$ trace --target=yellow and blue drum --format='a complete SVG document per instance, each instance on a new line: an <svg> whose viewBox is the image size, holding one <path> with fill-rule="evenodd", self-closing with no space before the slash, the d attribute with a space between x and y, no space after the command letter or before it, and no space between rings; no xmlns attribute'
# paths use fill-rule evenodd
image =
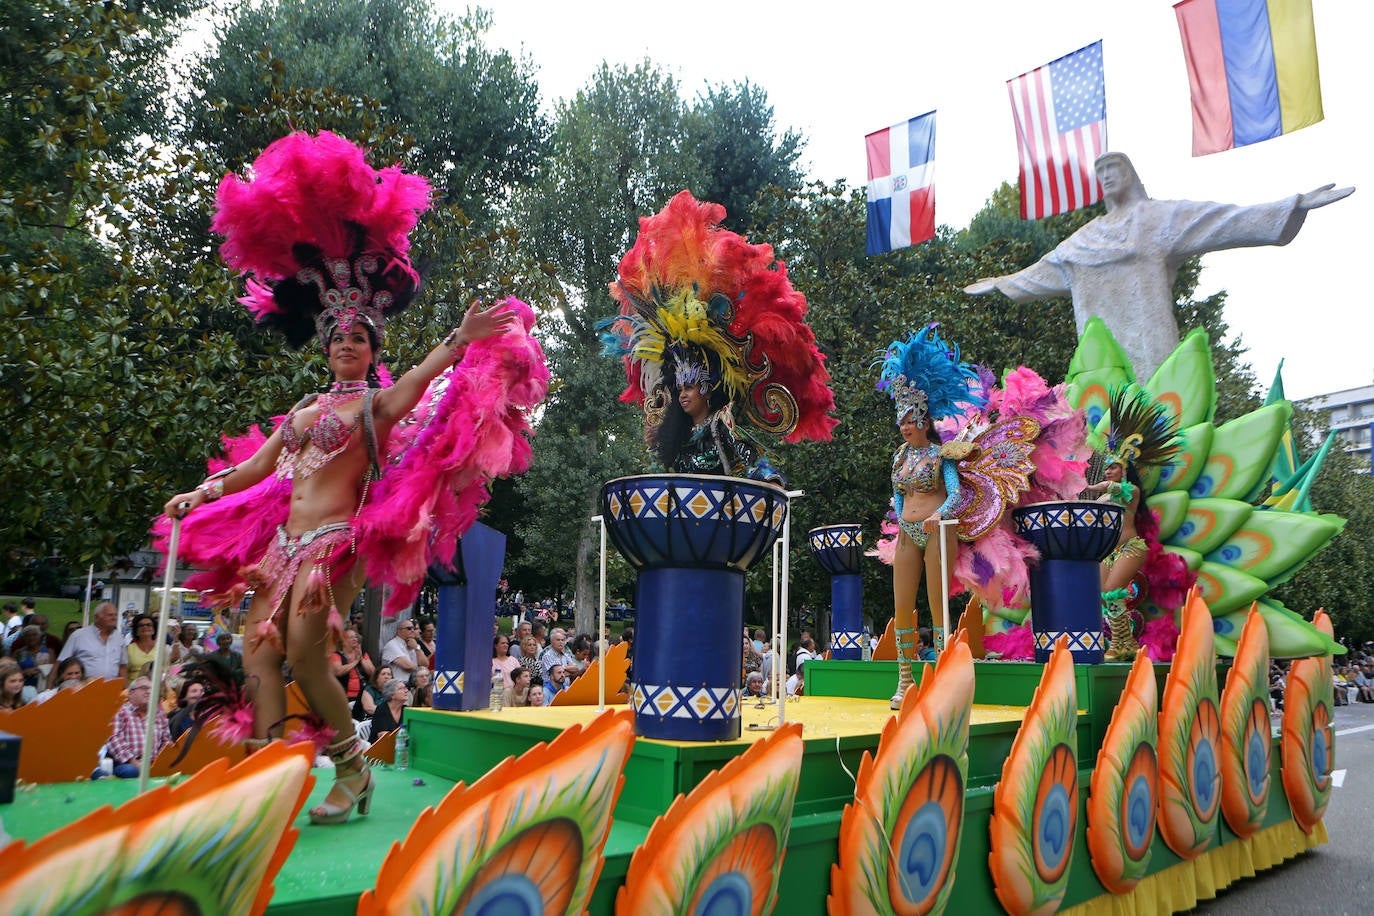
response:
<svg viewBox="0 0 1374 916"><path fill-rule="evenodd" d="M788 499L781 488L772 484L730 477L699 475L644 475L613 479L602 488L601 509L611 541L638 573L635 604L637 609L631 696L636 734L648 738L693 741L729 740L740 737L741 640L746 569L768 554L786 519Z"/></svg>

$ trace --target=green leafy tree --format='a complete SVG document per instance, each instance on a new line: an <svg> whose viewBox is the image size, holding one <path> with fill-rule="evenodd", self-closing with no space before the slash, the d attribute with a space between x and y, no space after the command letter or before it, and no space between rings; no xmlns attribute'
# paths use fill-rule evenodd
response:
<svg viewBox="0 0 1374 916"><path fill-rule="evenodd" d="M491 14L475 9L458 18L438 13L428 0L279 0L261 5L242 3L219 30L215 49L193 67L190 81L194 89L180 104L189 137L215 151L230 168L238 168L272 141L293 129L331 129L359 142L379 128L392 128L410 137L407 166L430 177L441 197L481 221L502 203L512 187L529 180L542 156L547 127L538 110L538 91L530 62L485 45Z"/></svg>

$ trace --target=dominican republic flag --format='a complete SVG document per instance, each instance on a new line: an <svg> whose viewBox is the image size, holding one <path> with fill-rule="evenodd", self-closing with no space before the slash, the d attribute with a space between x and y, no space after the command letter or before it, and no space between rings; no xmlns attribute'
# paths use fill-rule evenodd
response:
<svg viewBox="0 0 1374 916"><path fill-rule="evenodd" d="M1324 119L1311 0L1184 0L1175 5L1189 79L1193 120L1193 156L1200 156L1267 140L1316 123Z"/></svg>
<svg viewBox="0 0 1374 916"><path fill-rule="evenodd" d="M935 235L934 202L934 181L935 111L923 115L866 136L868 182L867 193L867 254L871 255L919 244Z"/></svg>
<svg viewBox="0 0 1374 916"><path fill-rule="evenodd" d="M1092 163L1106 150L1106 123L1102 41L1098 41L1007 82L1014 116L1020 160L1019 177L1022 219L1041 218L1085 207L1102 198Z"/></svg>

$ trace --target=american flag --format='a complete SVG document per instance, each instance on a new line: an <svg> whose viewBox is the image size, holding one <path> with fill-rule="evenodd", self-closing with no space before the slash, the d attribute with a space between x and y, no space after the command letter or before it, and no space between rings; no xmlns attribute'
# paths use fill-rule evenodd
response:
<svg viewBox="0 0 1374 916"><path fill-rule="evenodd" d="M1040 218L1087 206L1101 199L1101 191L1093 167L1094 160L1106 150L1106 121L1102 42L1098 41L1007 82L1016 126L1020 163L1021 216L1025 219Z"/></svg>

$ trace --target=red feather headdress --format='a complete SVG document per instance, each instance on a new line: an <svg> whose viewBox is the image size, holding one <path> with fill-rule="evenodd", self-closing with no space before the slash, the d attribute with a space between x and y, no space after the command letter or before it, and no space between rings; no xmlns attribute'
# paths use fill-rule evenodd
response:
<svg viewBox="0 0 1374 916"><path fill-rule="evenodd" d="M624 357L628 382L620 400L644 405L651 424L666 397L665 368L687 352L702 355L713 381L725 385L739 416L761 430L785 437L786 441L829 440L837 420L829 415L835 405L823 356L806 321L807 299L790 284L784 264L774 258L771 246L750 244L744 237L719 227L726 211L719 204L699 202L683 190L656 216L641 219L638 240L620 261L618 278L609 289L622 308L620 315L602 324L606 354Z"/></svg>

